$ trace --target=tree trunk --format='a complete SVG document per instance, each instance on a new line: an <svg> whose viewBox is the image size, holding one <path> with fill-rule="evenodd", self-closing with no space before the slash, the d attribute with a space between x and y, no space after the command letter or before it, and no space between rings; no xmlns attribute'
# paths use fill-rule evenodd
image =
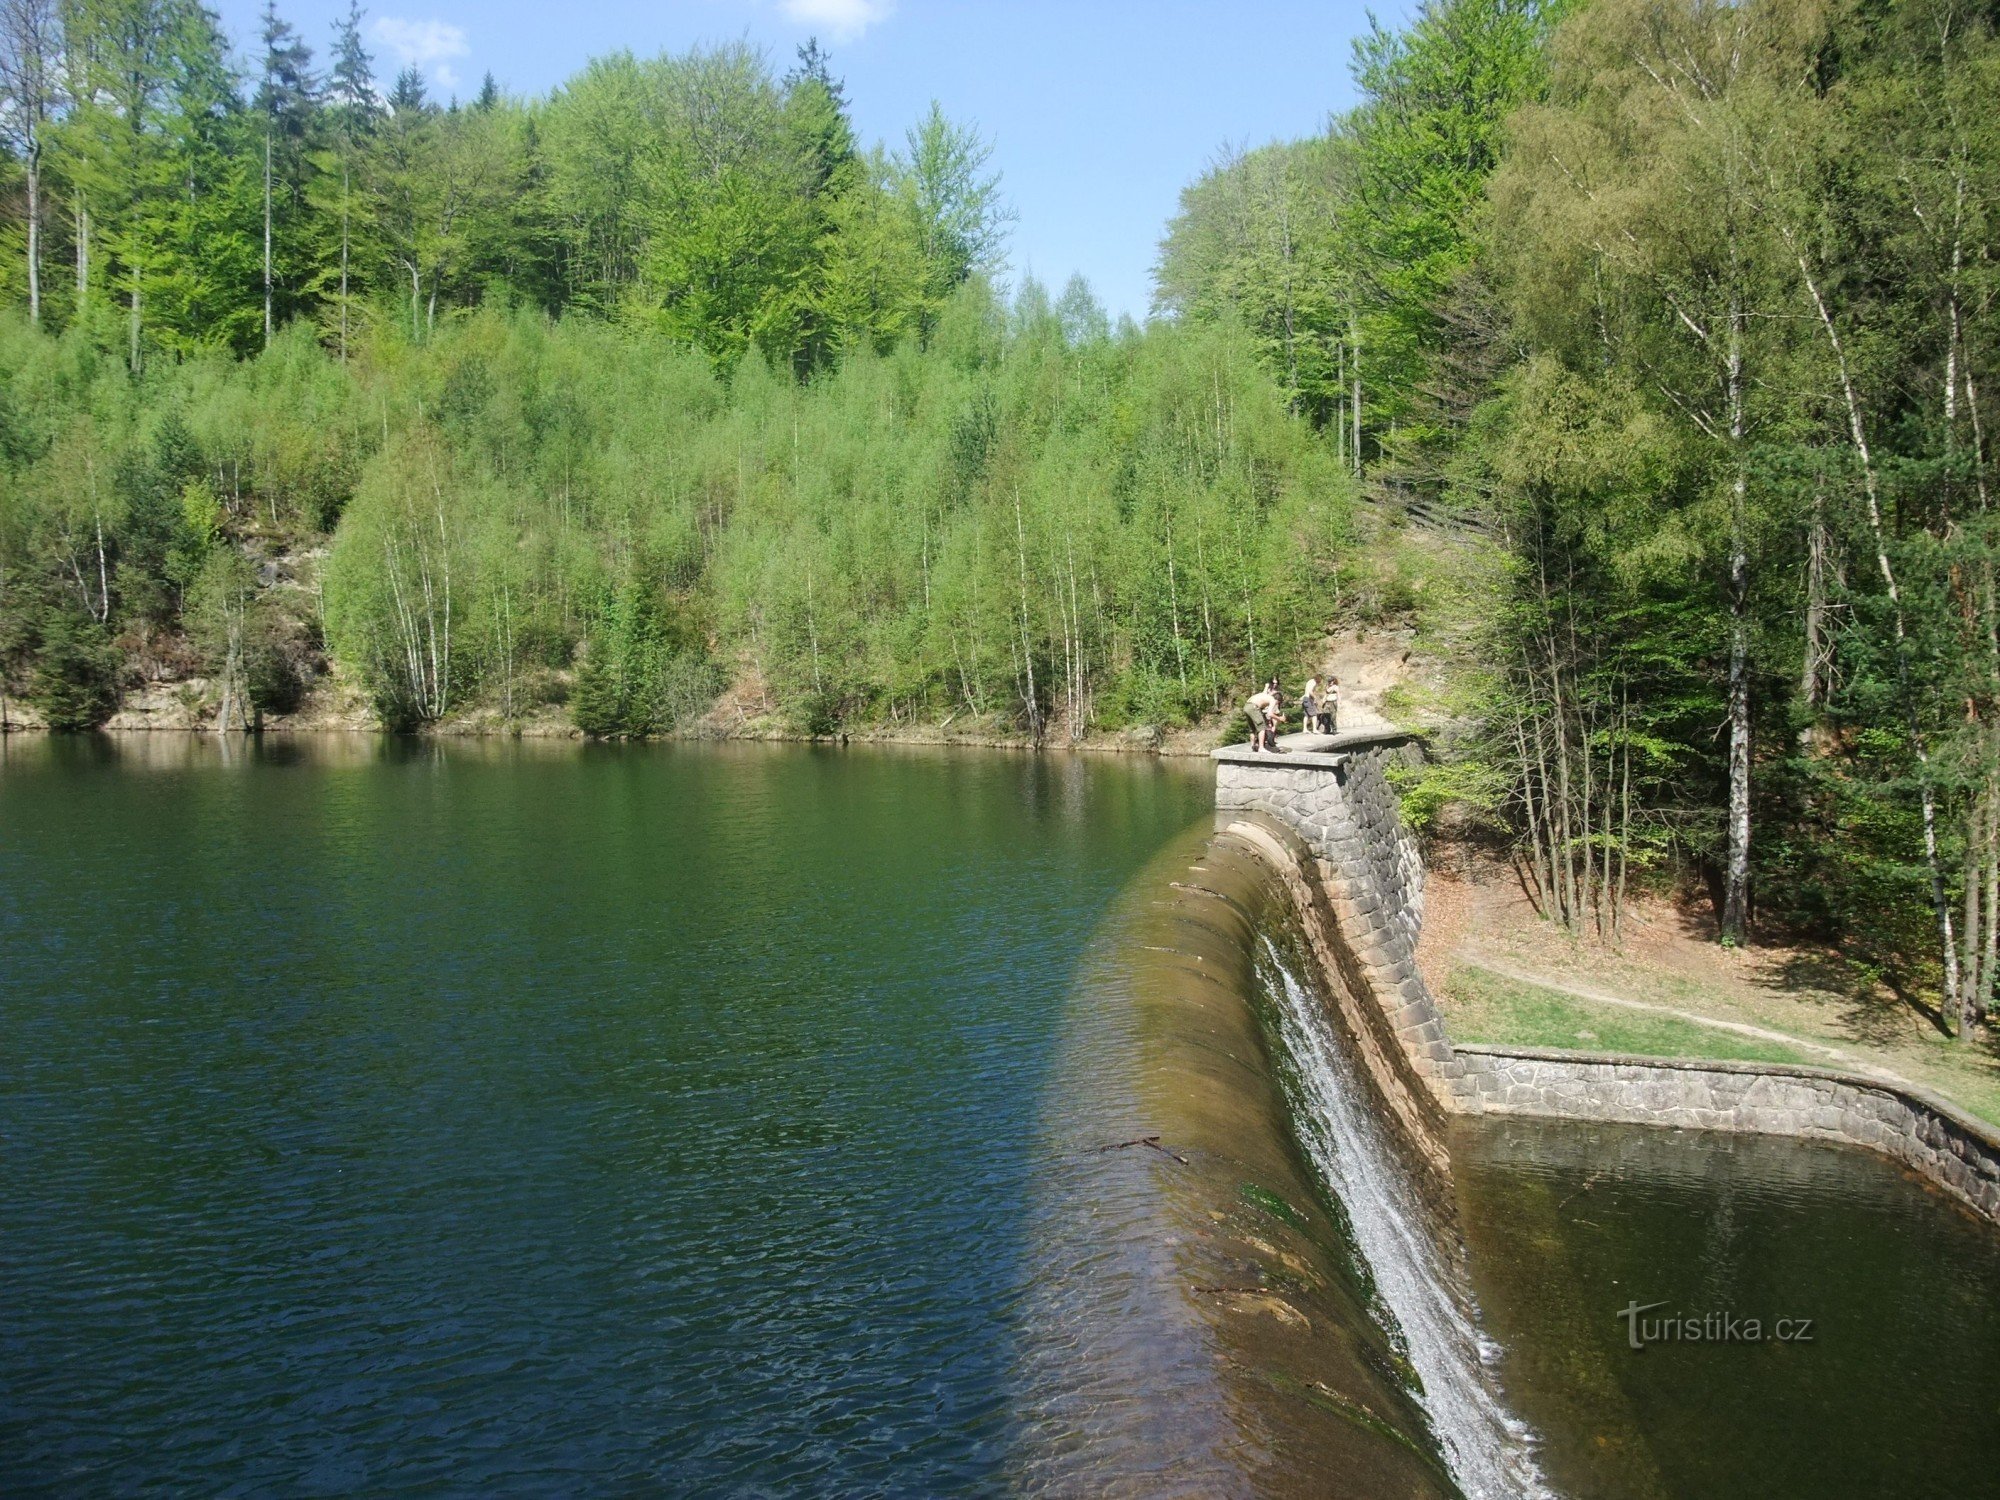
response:
<svg viewBox="0 0 2000 1500"><path fill-rule="evenodd" d="M348 361L349 333L349 271L350 249L350 166L343 154L342 169L342 225L340 291L340 355L343 365Z"/></svg>
<svg viewBox="0 0 2000 1500"><path fill-rule="evenodd" d="M1552 895L1552 868L1548 861L1542 821L1537 812L1536 783L1534 763L1529 754L1525 729L1521 720L1516 719L1515 730L1522 800L1528 827L1531 854L1530 867L1536 886L1536 902L1544 919L1553 916Z"/></svg>
<svg viewBox="0 0 2000 1500"><path fill-rule="evenodd" d="M1749 565L1745 535L1747 476L1742 450L1745 421L1744 413L1742 336L1744 318L1740 300L1732 299L1727 375L1731 443L1736 467L1731 488L1729 578L1730 648L1728 675L1728 712L1730 731L1728 762L1728 836L1724 903L1718 932L1723 942L1741 946L1746 941L1749 915L1750 787L1751 733L1748 662L1749 617Z"/></svg>
<svg viewBox="0 0 2000 1500"><path fill-rule="evenodd" d="M1804 656L1801 679L1801 697L1805 706L1816 714L1824 700L1826 653L1826 582L1828 543L1824 511L1824 475L1816 474L1809 524L1806 589ZM1810 734L1810 728L1802 732L1802 739Z"/></svg>
<svg viewBox="0 0 2000 1500"><path fill-rule="evenodd" d="M96 556L100 590L95 613L100 624L107 624L109 617L108 582L108 568L101 512L96 512L94 516L96 541Z"/></svg>
<svg viewBox="0 0 2000 1500"><path fill-rule="evenodd" d="M1034 673L1027 601L1027 575L1025 561L1025 532L1018 486L1013 494L1017 523L1017 555L1019 571L1019 614L1021 649L1026 683L1026 705L1032 742L1039 746L1043 738L1043 732Z"/></svg>
<svg viewBox="0 0 2000 1500"><path fill-rule="evenodd" d="M1985 799L1983 795L1975 797L1968 825L1961 870L1962 902L1960 941L1962 946L1960 960L1964 1012L1976 1011L1981 990L1981 955L1983 951L1983 910L1985 847Z"/></svg>
<svg viewBox="0 0 2000 1500"><path fill-rule="evenodd" d="M1955 1018L1957 1034L1964 1040L1971 1028L1964 1006L1953 916L1947 894L1937 829L1936 796L1931 764L1912 685L1905 608L1889 552L1878 483L1861 408L1838 330L1804 253L1794 251L1804 283L1835 357L1853 446L1861 465L1868 522L1878 565L1890 601L1898 683L1913 753L1917 763L1924 845L1944 978L1943 1015L1949 1027Z"/></svg>
<svg viewBox="0 0 2000 1500"><path fill-rule="evenodd" d="M1983 817L1978 830L1984 858L1984 926L1975 945L1968 933L1968 952L1975 954L1974 972L1966 977L1961 1009L1961 1030L1966 1031L1983 1021L2000 969L2000 724L1994 716L2000 715L2000 600L1996 600L1995 570L1990 550L1983 550L1980 565L1980 607L1986 642L1990 698L1981 743L1985 767ZM1983 549L1990 549L1993 519L1984 430L1974 376L1963 350L1963 325L1955 294L1952 307L1952 338L1961 351L1960 361L1972 438L1971 462Z"/></svg>
<svg viewBox="0 0 2000 1500"><path fill-rule="evenodd" d="M1987 916L1981 949L1980 981L1977 987L1966 999L1966 1008L1973 1013L1975 1022L1983 1020L1994 990L1996 974L2000 974L2000 770L1996 768L1990 748L1986 791L1988 818L1984 833L1986 849L1986 878L1985 901Z"/></svg>
<svg viewBox="0 0 2000 1500"><path fill-rule="evenodd" d="M1172 526L1171 502L1162 502L1165 525L1166 556L1170 601L1170 613L1176 652L1179 680L1184 689L1187 684L1185 645L1178 608L1177 575Z"/></svg>
<svg viewBox="0 0 2000 1500"><path fill-rule="evenodd" d="M272 213L272 144L270 123L267 116L263 171L263 279L264 345L268 348L273 338Z"/></svg>
<svg viewBox="0 0 2000 1500"><path fill-rule="evenodd" d="M1335 420L1336 460L1345 469L1347 460L1346 421L1347 408L1346 393L1346 352L1344 343L1336 342Z"/></svg>
<svg viewBox="0 0 2000 1500"><path fill-rule="evenodd" d="M1351 414L1352 426L1351 459L1352 471L1358 475L1362 468L1362 395L1360 347L1357 316L1350 305L1349 328L1349 346L1351 353L1349 364L1351 380Z"/></svg>
<svg viewBox="0 0 2000 1500"><path fill-rule="evenodd" d="M41 239L40 145L38 140L29 147L26 179L27 199L27 277L31 322L38 326L41 322L41 298L39 264Z"/></svg>

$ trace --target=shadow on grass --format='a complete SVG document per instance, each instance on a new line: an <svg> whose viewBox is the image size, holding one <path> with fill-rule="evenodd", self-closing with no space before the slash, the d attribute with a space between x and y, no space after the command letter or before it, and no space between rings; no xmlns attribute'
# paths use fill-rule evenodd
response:
<svg viewBox="0 0 2000 1500"><path fill-rule="evenodd" d="M1902 1036L1911 1014L1944 1039L1953 1035L1939 1007L1898 981L1894 969L1884 972L1857 963L1842 954L1825 950L1793 949L1769 957L1750 978L1762 988L1792 993L1800 998L1823 997L1841 1007L1837 1017L1845 1033L1858 1041L1885 1046Z"/></svg>
<svg viewBox="0 0 2000 1500"><path fill-rule="evenodd" d="M1776 1040L1748 1036L1657 1011L1630 1010L1524 982L1468 965L1455 969L1452 978L1455 1003L1451 1020L1454 1040L1655 1056L1805 1064L1815 1060L1804 1051Z"/></svg>

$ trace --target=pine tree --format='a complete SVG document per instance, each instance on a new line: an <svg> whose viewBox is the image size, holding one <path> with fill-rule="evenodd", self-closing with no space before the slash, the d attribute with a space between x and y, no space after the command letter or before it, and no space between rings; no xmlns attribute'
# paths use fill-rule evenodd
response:
<svg viewBox="0 0 2000 1500"><path fill-rule="evenodd" d="M277 13L276 0L265 0L260 33L263 49L261 80L254 104L263 129L263 337L267 347L276 329L281 272L293 270L294 254L281 253L278 242L283 239L285 251L293 251L291 231L305 205L310 133L318 85L310 71L311 49Z"/></svg>
<svg viewBox="0 0 2000 1500"><path fill-rule="evenodd" d="M344 363L348 357L351 328L350 306L354 280L355 174L362 151L382 118L382 103L376 92L372 60L363 43L361 25L363 14L357 0L351 0L347 15L335 23L333 58L327 81L326 102L331 111L338 171L340 237L337 292L339 354Z"/></svg>

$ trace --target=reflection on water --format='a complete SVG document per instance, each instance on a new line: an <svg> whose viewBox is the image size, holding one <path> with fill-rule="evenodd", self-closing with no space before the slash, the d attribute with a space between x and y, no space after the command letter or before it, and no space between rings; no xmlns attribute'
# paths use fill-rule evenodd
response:
<svg viewBox="0 0 2000 1500"><path fill-rule="evenodd" d="M1207 769L1098 758L279 737L222 746L209 737L152 735L54 741L12 736L0 779L0 1493L187 1493L991 1492L1012 1441L1007 1406L1038 1107L1078 954L1130 872L1208 806Z"/></svg>
<svg viewBox="0 0 2000 1500"><path fill-rule="evenodd" d="M1508 1351L1501 1370L1511 1399L1545 1438L1542 1465L1559 1488L1576 1497L1861 1497L1995 1494L2000 1442L2000 1235L1893 1163L1859 1150L1781 1138L1488 1117L1456 1126L1453 1153L1476 1287L1491 1330ZM1632 1349L1630 1308L1648 1320L1677 1319L1672 1338Z"/></svg>

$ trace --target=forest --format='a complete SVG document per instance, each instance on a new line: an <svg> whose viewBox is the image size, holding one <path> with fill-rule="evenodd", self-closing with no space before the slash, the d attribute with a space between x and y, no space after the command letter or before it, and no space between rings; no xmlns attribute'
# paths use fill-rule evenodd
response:
<svg viewBox="0 0 2000 1500"><path fill-rule="evenodd" d="M415 72L378 80L356 9L315 49L270 8L245 64L194 0L0 0L0 689L56 728L91 728L134 692L170 688L225 728L347 692L394 729L557 714L593 736L671 733L730 694L805 732L973 720L1039 743L1206 720L1255 676L1313 669L1328 632L1395 622L1451 642L1432 767L1405 791L1410 814L1504 844L1554 920L1615 935L1629 890L1683 878L1708 883L1726 943L1782 932L1838 933L1854 958L1970 1034L2000 979L2000 618L1991 473L2000 171L2000 6L1929 0L1425 0L1406 27L1373 26L1349 62L1359 101L1312 138L1223 152L1191 181L1159 244L1154 317L1112 324L1086 284L1008 279L1009 208L992 146L936 105L895 144L858 141L834 64L815 44L782 65L744 46L596 61L546 97L438 101Z"/></svg>

